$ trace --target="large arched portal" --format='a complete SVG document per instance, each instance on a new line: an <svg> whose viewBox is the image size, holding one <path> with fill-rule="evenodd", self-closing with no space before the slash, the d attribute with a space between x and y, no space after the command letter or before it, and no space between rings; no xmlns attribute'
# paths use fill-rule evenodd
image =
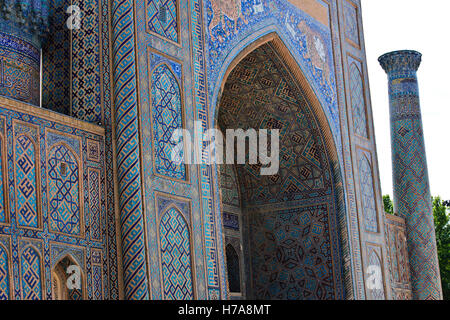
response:
<svg viewBox="0 0 450 320"><path fill-rule="evenodd" d="M232 265L238 265L244 270L241 274L240 297L251 299L293 299L297 300L326 299L344 299L340 239L337 222L336 188L334 162L330 156L331 151L323 130L323 115L317 115L302 87L290 72L274 43L268 41L250 52L229 71L219 102L218 125L223 133L228 129L280 129L280 161L278 174L268 176L260 176L261 165L220 165L221 196L226 243L238 251L239 265L234 260Z"/></svg>

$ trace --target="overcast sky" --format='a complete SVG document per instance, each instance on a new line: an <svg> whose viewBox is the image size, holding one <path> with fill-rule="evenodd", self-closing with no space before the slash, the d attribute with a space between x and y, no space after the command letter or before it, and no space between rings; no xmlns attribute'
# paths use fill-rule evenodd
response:
<svg viewBox="0 0 450 320"><path fill-rule="evenodd" d="M394 50L409 49L421 52L423 57L418 73L419 86L422 112L431 191L432 195L439 195L446 200L450 200L450 155L449 135L450 129L450 39L448 35L450 28L450 0L432 0L428 1L418 0L361 0L370 85L382 189L383 194L392 194L392 172L387 77L377 60L380 55Z"/></svg>

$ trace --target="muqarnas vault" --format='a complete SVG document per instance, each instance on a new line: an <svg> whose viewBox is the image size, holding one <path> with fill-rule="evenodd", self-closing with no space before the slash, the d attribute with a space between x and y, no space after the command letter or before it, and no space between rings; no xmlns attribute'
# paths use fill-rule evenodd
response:
<svg viewBox="0 0 450 320"><path fill-rule="evenodd" d="M397 216L385 215L383 211L359 1L347 0L1 0L0 11L0 299L137 299L438 299L442 297L436 253L425 156L413 157L424 148L416 75L421 55L411 51L393 53L379 59L389 76ZM199 121L203 129L278 129L280 133L280 171L274 176L260 176L260 165L189 165L174 163L170 155L173 131L184 128L192 131ZM66 286L73 266L79 268L79 287ZM372 268L378 270L378 285L371 286ZM403 148L414 140L415 151Z"/></svg>

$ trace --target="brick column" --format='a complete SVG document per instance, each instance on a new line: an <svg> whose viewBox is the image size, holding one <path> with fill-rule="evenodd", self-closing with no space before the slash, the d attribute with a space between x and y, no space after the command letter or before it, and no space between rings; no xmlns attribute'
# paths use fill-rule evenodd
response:
<svg viewBox="0 0 450 320"><path fill-rule="evenodd" d="M422 55L414 51L396 51L384 55L379 58L379 62L388 75L389 85L390 113L392 153L394 195L394 211L406 220L407 232L407 239L413 296L414 299L442 299L442 293L437 253L435 233L424 140L420 106L418 85L416 73L420 65Z"/></svg>

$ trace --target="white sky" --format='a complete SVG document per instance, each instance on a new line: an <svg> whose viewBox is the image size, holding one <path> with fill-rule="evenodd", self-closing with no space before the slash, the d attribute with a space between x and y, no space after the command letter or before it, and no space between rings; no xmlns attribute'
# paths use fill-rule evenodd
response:
<svg viewBox="0 0 450 320"><path fill-rule="evenodd" d="M435 196L439 195L446 200L450 200L450 189L448 185L450 178L450 146L449 142L450 118L450 38L447 34L450 30L450 0L361 0L370 85L382 189L383 194L392 194L392 174L387 77L377 60L380 55L394 50L409 49L418 51L423 54L422 63L419 69L418 74L427 158L430 180L431 193Z"/></svg>

